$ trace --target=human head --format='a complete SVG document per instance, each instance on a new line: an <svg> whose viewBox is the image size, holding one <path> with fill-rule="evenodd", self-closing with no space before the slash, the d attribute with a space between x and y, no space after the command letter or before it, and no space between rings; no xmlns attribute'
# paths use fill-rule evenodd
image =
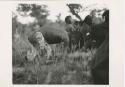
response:
<svg viewBox="0 0 125 87"><path fill-rule="evenodd" d="M72 17L70 16L66 16L65 19L66 24L71 24L72 22Z"/></svg>
<svg viewBox="0 0 125 87"><path fill-rule="evenodd" d="M85 23L89 25L92 25L92 17L89 15L87 15L84 20Z"/></svg>

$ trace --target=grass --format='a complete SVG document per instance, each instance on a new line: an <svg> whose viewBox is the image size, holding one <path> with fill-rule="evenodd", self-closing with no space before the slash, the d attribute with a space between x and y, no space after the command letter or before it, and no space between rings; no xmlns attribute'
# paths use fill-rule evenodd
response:
<svg viewBox="0 0 125 87"><path fill-rule="evenodd" d="M24 47L22 46L27 46L20 42L20 44L17 44L13 46L18 48L16 49L13 48L13 84L91 84L92 82L91 70L89 68L89 62L90 62L93 55L92 55L91 51L92 51L94 54L96 50L93 50L86 52L80 52L78 51L70 53L63 53L66 52L61 50L61 46L56 46L56 45L51 48L54 50L54 54L50 60L46 60L46 58L42 58L42 56L39 60L31 61L29 62L25 60L25 53L28 48L29 47ZM19 45L22 44L24 45Z"/></svg>

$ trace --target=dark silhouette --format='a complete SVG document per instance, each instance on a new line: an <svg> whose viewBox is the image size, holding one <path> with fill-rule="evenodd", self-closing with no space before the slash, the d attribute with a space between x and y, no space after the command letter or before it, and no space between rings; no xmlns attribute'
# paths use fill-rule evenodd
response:
<svg viewBox="0 0 125 87"><path fill-rule="evenodd" d="M98 29L96 30L95 34L98 34L98 37L99 37L102 39L100 39L99 38L97 40L99 39L99 40L100 41L96 41L100 44L98 44L99 47L95 55L94 56L91 66L92 68L92 73L95 85L96 84L109 84L109 12L108 10L104 12L103 17L105 18L105 22L95 27Z"/></svg>

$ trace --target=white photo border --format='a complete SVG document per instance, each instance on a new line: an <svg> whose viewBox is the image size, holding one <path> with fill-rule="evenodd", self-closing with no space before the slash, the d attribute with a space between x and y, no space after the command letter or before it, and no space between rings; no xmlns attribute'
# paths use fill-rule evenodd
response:
<svg viewBox="0 0 125 87"><path fill-rule="evenodd" d="M123 0L104 0L109 7L110 13L110 29L109 27L110 33L109 32L110 37L109 44L110 42L109 49L110 49L109 54L109 61L110 59L109 66L109 85L13 85L12 80L12 10L13 4L18 3L33 3L52 2L57 1L61 2L62 1L68 3L75 3L84 2L84 0L60 0L54 0L30 1L25 1L19 0L21 1L0 1L0 12L1 10L0 17L0 49L0 69L1 67L0 76L0 86L3 87L46 87L50 86L53 87L64 87L68 86L77 87L114 87L123 87L123 65L124 51L123 44L124 46L124 41L123 36L124 38L123 25ZM85 0L86 1L88 0Z"/></svg>

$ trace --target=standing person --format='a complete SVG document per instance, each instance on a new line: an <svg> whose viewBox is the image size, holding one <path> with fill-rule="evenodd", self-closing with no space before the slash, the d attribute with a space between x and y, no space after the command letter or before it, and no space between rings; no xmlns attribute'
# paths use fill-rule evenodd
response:
<svg viewBox="0 0 125 87"><path fill-rule="evenodd" d="M46 57L48 60L51 55L51 51L52 51L50 46L49 45L45 40L42 33L38 30L41 28L37 25L35 25L35 27L31 30L33 30L33 34L28 38L29 41L34 47L37 51L39 56L42 57Z"/></svg>
<svg viewBox="0 0 125 87"><path fill-rule="evenodd" d="M65 18L66 26L66 30L68 33L70 42L69 43L69 47L71 51L73 45L74 39L74 35L75 29L73 25L73 20L71 16L66 16Z"/></svg>
<svg viewBox="0 0 125 87"><path fill-rule="evenodd" d="M92 24L92 17L89 15L87 15L84 20L81 24L80 33L81 31L82 35L84 42L83 40L83 44L85 48L85 49L90 48L91 48L91 40L90 36Z"/></svg>

